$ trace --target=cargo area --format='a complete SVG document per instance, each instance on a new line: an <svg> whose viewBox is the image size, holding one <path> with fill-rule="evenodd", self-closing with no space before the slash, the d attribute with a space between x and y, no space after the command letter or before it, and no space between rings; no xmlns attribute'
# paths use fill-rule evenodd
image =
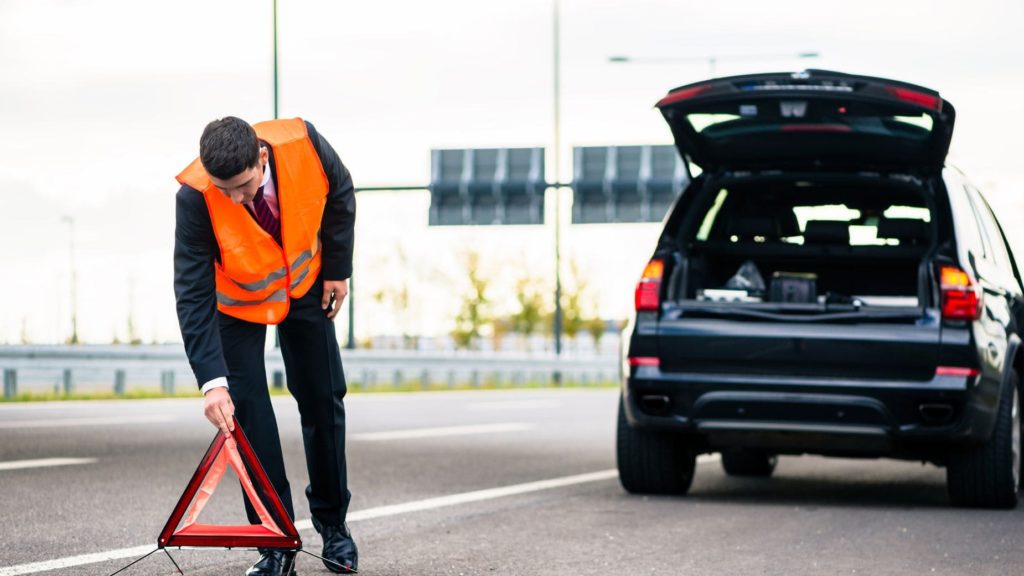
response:
<svg viewBox="0 0 1024 576"><path fill-rule="evenodd" d="M877 308L921 308L933 306L930 261L939 241L932 203L925 188L908 181L879 178L855 178L818 181L806 179L726 182L707 187L679 232L680 260L669 286L668 299L695 310L727 302L733 310L745 307L792 314Z"/></svg>

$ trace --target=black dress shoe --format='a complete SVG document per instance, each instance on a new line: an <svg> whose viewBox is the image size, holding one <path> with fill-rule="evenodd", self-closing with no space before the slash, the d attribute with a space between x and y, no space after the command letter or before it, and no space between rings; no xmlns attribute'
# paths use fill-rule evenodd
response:
<svg viewBox="0 0 1024 576"><path fill-rule="evenodd" d="M314 519L314 526L321 535L324 544L322 556L325 558L324 565L330 572L343 574L354 574L358 572L358 551L346 522L338 526L323 525Z"/></svg>
<svg viewBox="0 0 1024 576"><path fill-rule="evenodd" d="M245 576L296 576L295 567L295 553L283 551L267 549L261 549L261 559L246 571Z"/></svg>

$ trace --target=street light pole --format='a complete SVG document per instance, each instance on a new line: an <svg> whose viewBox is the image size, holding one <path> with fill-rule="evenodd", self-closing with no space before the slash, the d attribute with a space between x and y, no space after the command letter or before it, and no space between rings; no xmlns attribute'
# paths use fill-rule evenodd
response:
<svg viewBox="0 0 1024 576"><path fill-rule="evenodd" d="M612 63L649 63L656 64L698 62L707 62L710 77L715 77L717 73L717 66L720 61L760 61L794 59L812 59L817 58L821 55L815 51L805 51L805 52L781 54L745 54L721 56L715 55L688 57L637 57L618 55L609 57L608 61Z"/></svg>
<svg viewBox="0 0 1024 576"><path fill-rule="evenodd" d="M70 279L71 317L71 333L68 339L68 344L79 344L79 338L77 330L77 273L75 263L75 248L74 225L74 218L69 215L64 215L61 219L62 222L68 224L69 232L69 257Z"/></svg>
<svg viewBox="0 0 1024 576"><path fill-rule="evenodd" d="M561 300L561 256L560 252L561 222L561 172L560 99L560 19L559 0L554 0L553 34L554 48L553 52L554 58L553 66L554 70L553 86L554 94L553 102L554 106L553 121L554 125L553 136L553 153L555 181L555 222L554 226L555 238L555 312L553 325L556 355L560 356L562 347L561 343L563 315Z"/></svg>
<svg viewBox="0 0 1024 576"><path fill-rule="evenodd" d="M278 37L277 0L273 0L273 99L273 118L278 120Z"/></svg>
<svg viewBox="0 0 1024 576"><path fill-rule="evenodd" d="M278 15L277 0L273 0L273 119L279 119L279 90L278 37ZM354 281L350 276L349 280L348 305L349 314L348 323L348 336L346 344L347 349L355 349L354 322ZM279 334L275 330L275 348L280 348ZM336 306L341 306L339 302Z"/></svg>
<svg viewBox="0 0 1024 576"><path fill-rule="evenodd" d="M272 4L273 10L273 106L273 119L277 120L279 116L278 111L278 19L277 0L273 0ZM274 349L280 348L280 341L279 328L274 331Z"/></svg>

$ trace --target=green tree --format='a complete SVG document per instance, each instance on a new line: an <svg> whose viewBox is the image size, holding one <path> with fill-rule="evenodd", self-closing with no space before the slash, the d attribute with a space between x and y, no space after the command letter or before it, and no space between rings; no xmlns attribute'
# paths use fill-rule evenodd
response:
<svg viewBox="0 0 1024 576"><path fill-rule="evenodd" d="M599 348L600 342L606 331L607 327L606 322L600 318L595 316L586 321L586 329L590 334L594 341L595 348Z"/></svg>
<svg viewBox="0 0 1024 576"><path fill-rule="evenodd" d="M140 345L142 342L141 338L139 337L134 315L135 303L135 280L133 275L129 280L129 294L128 305L127 328L127 342L132 345Z"/></svg>
<svg viewBox="0 0 1024 576"><path fill-rule="evenodd" d="M570 290L563 290L563 331L568 338L573 339L585 326L586 321L583 310L583 301L588 288L587 284L581 275L574 259L570 264Z"/></svg>
<svg viewBox="0 0 1024 576"><path fill-rule="evenodd" d="M127 319L127 323L128 343L132 345L140 345L142 341L138 334L138 331L135 323L133 311L130 310Z"/></svg>
<svg viewBox="0 0 1024 576"><path fill-rule="evenodd" d="M545 292L541 288L537 279L530 277L525 277L516 282L516 298L520 309L511 316L512 330L526 337L532 336L543 323L548 312Z"/></svg>
<svg viewBox="0 0 1024 576"><path fill-rule="evenodd" d="M513 327L514 323L511 317L495 317L492 321L492 334L493 348L496 350L500 350L504 338L508 333L513 332Z"/></svg>
<svg viewBox="0 0 1024 576"><path fill-rule="evenodd" d="M451 334L457 347L467 349L471 347L475 339L481 336L481 328L489 322L490 304L486 294L490 282L481 275L479 267L479 253L472 252L467 255L467 275L470 285L470 289L464 293L460 310L455 320L455 327Z"/></svg>

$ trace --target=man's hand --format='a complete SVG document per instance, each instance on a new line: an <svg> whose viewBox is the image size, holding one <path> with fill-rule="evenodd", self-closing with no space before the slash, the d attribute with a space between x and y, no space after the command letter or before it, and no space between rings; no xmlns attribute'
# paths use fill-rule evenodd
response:
<svg viewBox="0 0 1024 576"><path fill-rule="evenodd" d="M337 281L331 280L324 280L323 285L322 309L327 310L330 303L332 293L335 299L335 304L333 309L327 312L327 317L333 320L338 313L344 300L348 293L348 285L346 280L341 280Z"/></svg>
<svg viewBox="0 0 1024 576"><path fill-rule="evenodd" d="M234 406L226 387L217 387L209 390L205 393L204 402L204 413L207 419L218 428L227 436L230 436L230 432L234 430Z"/></svg>

